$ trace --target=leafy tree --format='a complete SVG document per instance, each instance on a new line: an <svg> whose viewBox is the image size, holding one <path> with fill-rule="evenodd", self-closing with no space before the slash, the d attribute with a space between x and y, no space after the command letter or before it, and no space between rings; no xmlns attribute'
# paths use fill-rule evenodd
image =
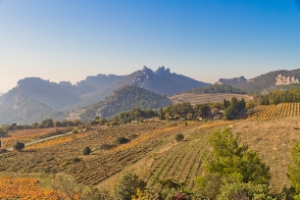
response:
<svg viewBox="0 0 300 200"><path fill-rule="evenodd" d="M194 116L205 118L208 118L209 117L211 112L211 108L208 105L204 104L196 104L193 109L194 109Z"/></svg>
<svg viewBox="0 0 300 200"><path fill-rule="evenodd" d="M255 184L250 182L248 183L239 182L241 183L234 183L226 184L220 189L221 191L219 195L218 195L216 199L219 200L229 199L232 200L248 200L252 199L259 200L265 200L280 199L275 197L277 196L273 194L272 193L268 188L269 187L265 184Z"/></svg>
<svg viewBox="0 0 300 200"><path fill-rule="evenodd" d="M227 184L236 183L243 183L264 184L267 186L269 182L271 176L269 167L264 164L260 159L258 153L252 150L248 150L248 147L245 145L239 146L237 137L233 136L229 129L225 129L221 131L219 129L213 133L209 140L209 143L212 148L212 150L206 154L203 160L203 167L205 170L205 174L199 177L194 178L197 186L198 186L198 190L202 195L206 195L205 198L216 198L216 194L219 192L218 188L222 187ZM219 186L214 187L213 183Z"/></svg>
<svg viewBox="0 0 300 200"><path fill-rule="evenodd" d="M83 155L89 155L91 153L91 149L89 147L85 147L83 150Z"/></svg>
<svg viewBox="0 0 300 200"><path fill-rule="evenodd" d="M300 199L300 175L299 171L300 167L300 141L297 141L291 150L292 157L292 161L291 162L288 166L288 177L291 184L292 188L294 191L294 198L296 199Z"/></svg>
<svg viewBox="0 0 300 200"><path fill-rule="evenodd" d="M177 142L182 141L184 139L184 135L182 133L178 133L177 135L176 133L175 139Z"/></svg>
<svg viewBox="0 0 300 200"><path fill-rule="evenodd" d="M20 142L19 142L15 143L15 145L13 147L14 149L20 151L25 148L25 144Z"/></svg>
<svg viewBox="0 0 300 200"><path fill-rule="evenodd" d="M131 200L133 195L135 195L136 194L138 190L142 191L144 190L146 186L146 182L140 179L139 178L136 174L132 173L130 173L122 177L115 189L114 195L114 199L119 200Z"/></svg>
<svg viewBox="0 0 300 200"><path fill-rule="evenodd" d="M252 182L258 184L268 184L271 177L269 171L269 167L264 164L260 159L258 153L252 150L248 150L248 147L244 145L239 147L238 142L238 138L233 136L229 129L225 129L221 131L215 131L209 139L209 143L212 147L212 152L210 152L209 156L206 156L204 160L204 167L208 173L218 174L226 179L245 183Z"/></svg>

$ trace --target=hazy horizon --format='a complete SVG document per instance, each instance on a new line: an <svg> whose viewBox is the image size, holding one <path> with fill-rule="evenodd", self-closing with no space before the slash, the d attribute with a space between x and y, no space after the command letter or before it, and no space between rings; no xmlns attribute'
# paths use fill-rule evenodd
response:
<svg viewBox="0 0 300 200"><path fill-rule="evenodd" d="M295 0L239 0L223 1L219 0L211 1L173 1L169 0L159 1L122 1L118 0L86 1L75 0L71 2L58 0L48 1L34 1L28 0L18 1L0 0L0 49L1 57L0 61L1 77L0 92L6 92L16 86L18 80L28 77L39 77L52 82L69 81L73 84L90 76L94 76L98 74L110 74L125 75L141 69L146 66L154 70L161 66L168 68L173 72L184 75L203 82L214 83L220 78L230 78L243 76L249 79L271 71L280 70L291 70L300 68L300 12L299 1Z"/></svg>

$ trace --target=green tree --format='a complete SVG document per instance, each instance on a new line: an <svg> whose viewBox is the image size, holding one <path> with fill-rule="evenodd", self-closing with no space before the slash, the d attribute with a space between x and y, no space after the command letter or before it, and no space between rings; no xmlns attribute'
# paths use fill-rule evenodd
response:
<svg viewBox="0 0 300 200"><path fill-rule="evenodd" d="M300 141L297 141L291 150L292 157L292 161L291 162L288 166L288 178L292 187L292 190L294 190L294 198L298 200L299 198L300 200L300 175L299 171L300 167Z"/></svg>
<svg viewBox="0 0 300 200"><path fill-rule="evenodd" d="M89 155L91 153L91 149L89 147L85 147L83 150L83 155Z"/></svg>
<svg viewBox="0 0 300 200"><path fill-rule="evenodd" d="M182 141L184 139L184 135L182 133L178 133L177 135L176 133L175 139L177 142Z"/></svg>
<svg viewBox="0 0 300 200"><path fill-rule="evenodd" d="M209 139L209 143L212 148L205 156L203 160L203 167L205 171L204 175L195 178L196 185L198 186L198 190L202 194L211 195L204 198L216 198L216 194L220 191L217 190L222 186L233 183L244 183L263 184L268 185L271 177L269 167L264 164L260 159L258 153L252 150L248 150L248 147L245 145L239 146L238 142L238 138L231 133L229 129L224 129L221 131L219 130L215 131ZM218 184L218 187L213 187L213 183Z"/></svg>
<svg viewBox="0 0 300 200"><path fill-rule="evenodd" d="M114 199L119 200L131 200L133 195L137 194L138 189L139 190L142 191L144 190L146 186L146 182L140 179L139 178L136 174L132 173L130 173L122 177L115 189L114 195Z"/></svg>
<svg viewBox="0 0 300 200"><path fill-rule="evenodd" d="M194 109L194 115L198 117L207 118L209 117L211 113L211 109L208 105L204 104L196 104L193 109Z"/></svg>
<svg viewBox="0 0 300 200"><path fill-rule="evenodd" d="M213 150L209 154L209 156L206 156L204 160L204 167L208 173L218 174L226 179L241 182L252 182L258 184L268 184L271 177L269 171L269 167L264 164L260 159L258 153L252 150L248 150L248 147L244 145L239 147L238 142L238 138L232 135L229 129L225 129L221 131L215 131L212 135L209 140L209 144L211 145Z"/></svg>
<svg viewBox="0 0 300 200"><path fill-rule="evenodd" d="M15 143L15 145L13 147L15 150L20 151L25 148L25 144L20 142L19 142Z"/></svg>

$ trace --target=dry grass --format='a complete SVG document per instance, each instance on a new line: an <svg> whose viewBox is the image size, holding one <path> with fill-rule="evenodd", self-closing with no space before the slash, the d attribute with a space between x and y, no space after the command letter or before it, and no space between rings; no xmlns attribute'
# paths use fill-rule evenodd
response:
<svg viewBox="0 0 300 200"><path fill-rule="evenodd" d="M242 121L244 122L235 123L232 128L233 132L238 135L242 143L245 143L249 145L249 148L256 150L260 155L260 156L265 163L270 166L271 170L272 177L271 181L271 185L277 189L281 188L284 184L289 185L287 177L287 166L291 159L291 154L290 152L291 148L295 142L300 139L300 130L294 130L300 127L299 121L300 117L296 117L292 118L288 118L280 120L269 121L261 122L250 122Z"/></svg>

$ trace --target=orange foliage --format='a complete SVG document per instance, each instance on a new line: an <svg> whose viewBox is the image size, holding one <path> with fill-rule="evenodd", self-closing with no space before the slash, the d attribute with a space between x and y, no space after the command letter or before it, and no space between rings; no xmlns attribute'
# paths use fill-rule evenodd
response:
<svg viewBox="0 0 300 200"><path fill-rule="evenodd" d="M55 200L63 198L66 199L66 196L62 194L58 191L52 190L46 190L39 187L39 180L35 179L36 178L24 177L20 177L16 178L12 177L0 177L0 199L40 199ZM75 197L71 199L78 199Z"/></svg>
<svg viewBox="0 0 300 200"><path fill-rule="evenodd" d="M90 132L84 132L82 133L72 134L55 138L53 139L47 140L43 142L38 143L33 145L27 146L26 149L33 149L38 148L49 147L55 145L64 143L69 142L75 139L80 138L87 136Z"/></svg>

